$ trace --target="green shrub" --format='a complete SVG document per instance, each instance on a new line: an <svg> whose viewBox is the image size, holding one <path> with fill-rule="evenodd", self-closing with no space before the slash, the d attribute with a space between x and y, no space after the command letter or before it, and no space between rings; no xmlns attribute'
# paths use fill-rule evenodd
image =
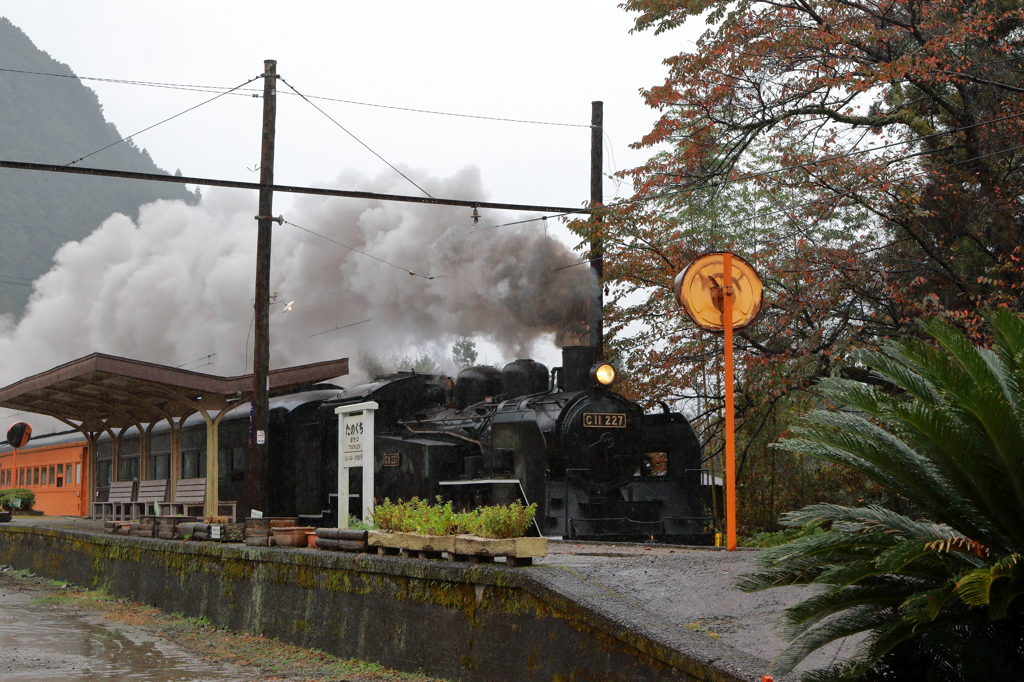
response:
<svg viewBox="0 0 1024 682"><path fill-rule="evenodd" d="M758 548L767 548L779 546L799 538L825 533L821 519L816 519L804 525L796 528L787 528L774 532L761 532L742 540L741 545L745 547Z"/></svg>
<svg viewBox="0 0 1024 682"><path fill-rule="evenodd" d="M532 525L537 506L535 502L527 507L517 500L507 506L495 506L483 507L477 510L477 515L473 523L473 532L477 535L487 538L510 538L524 536Z"/></svg>
<svg viewBox="0 0 1024 682"><path fill-rule="evenodd" d="M1024 371L1024 316L1001 308L986 316L990 345L976 345L960 331L935 319L921 324L934 341L913 337L884 343L880 351L862 353L861 358L879 385L834 378L818 384L827 399L842 409L813 411L783 444L783 448L854 469L910 502L924 518L913 518L878 505L859 507L820 503L784 515L781 524L798 530L818 521L830 529L758 553L758 570L740 579L739 588L750 592L782 586L813 585L806 599L785 609L784 627L791 645L774 659L769 672L788 675L810 653L834 641L857 634L846 660L831 663L828 668L805 672L803 679L818 682L959 682L1014 679L1024 667Z"/></svg>
<svg viewBox="0 0 1024 682"><path fill-rule="evenodd" d="M451 502L444 502L438 495L435 505L415 497L411 501L393 503L387 498L376 505L373 515L373 523L382 531L414 533L437 536L470 533L489 538L510 538L524 536L531 526L536 509L536 503L526 507L517 501L507 506L496 506L484 507L466 512L455 512Z"/></svg>
<svg viewBox="0 0 1024 682"><path fill-rule="evenodd" d="M9 488L5 489L0 489L0 507L12 511L11 500L16 499L20 499L20 511L30 511L35 503L35 494L30 490L22 488Z"/></svg>

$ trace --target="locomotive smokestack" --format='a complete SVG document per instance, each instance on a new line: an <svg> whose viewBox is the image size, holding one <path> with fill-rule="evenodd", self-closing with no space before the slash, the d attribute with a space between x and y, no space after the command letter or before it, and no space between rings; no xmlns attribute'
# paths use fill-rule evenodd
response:
<svg viewBox="0 0 1024 682"><path fill-rule="evenodd" d="M562 348L563 364L563 389L567 392L587 389L590 385L589 372L590 368L602 359L601 349L597 346L567 346Z"/></svg>

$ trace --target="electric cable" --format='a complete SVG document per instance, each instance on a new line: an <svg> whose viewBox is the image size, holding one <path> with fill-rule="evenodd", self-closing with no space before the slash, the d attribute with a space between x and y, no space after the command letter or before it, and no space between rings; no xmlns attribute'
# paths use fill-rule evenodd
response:
<svg viewBox="0 0 1024 682"><path fill-rule="evenodd" d="M853 194L874 186L893 182L893 180L886 179L862 185L832 196L812 200L799 204L758 212L746 217L741 221L734 221L721 224L720 227L730 227L756 219L768 217L778 213L788 213L794 210L803 208ZM918 176L922 176L934 171L942 170L980 158L1013 151L1024 150L1024 144L1014 147L1000 150L972 159L953 163L945 166L918 172L896 180L910 180ZM625 249L616 253L603 255L600 259L583 260L573 264L552 269L551 273L591 263L592 261L607 258L613 258L626 252ZM667 246L671 241L650 242L651 246Z"/></svg>
<svg viewBox="0 0 1024 682"><path fill-rule="evenodd" d="M284 83L305 101L326 117L347 134L391 168L428 197L433 198L433 196L410 178L385 159L336 120L315 104L279 75L278 78Z"/></svg>
<svg viewBox="0 0 1024 682"><path fill-rule="evenodd" d="M306 338L311 338L322 335L330 333L350 327L358 325L364 323L372 321L372 318L367 319L341 326L336 326L335 328L313 334Z"/></svg>
<svg viewBox="0 0 1024 682"><path fill-rule="evenodd" d="M581 124L557 122L457 113L356 101L317 95L307 95L308 99L312 99L361 106L435 115L495 121L549 126L590 128L591 124ZM91 81L167 89L200 92L223 91L224 87L190 84L178 84L147 81L79 76L4 68L0 68L1 72L64 78L86 81ZM254 89L243 90L239 87L237 92L227 93L240 96L257 97L262 93ZM286 95L297 96L298 93L285 93Z"/></svg>
<svg viewBox="0 0 1024 682"><path fill-rule="evenodd" d="M322 234L296 224L290 221L281 219L283 223L288 224L301 230L335 244L343 247L349 250L405 272L410 275L429 280L435 279L441 276L432 276L424 275L382 259L360 250L342 243Z"/></svg>
<svg viewBox="0 0 1024 682"><path fill-rule="evenodd" d="M786 213L853 194L868 188L894 182L890 179L885 179L858 186L832 196L807 201L800 204L777 208L755 213L740 220L724 223L719 227L730 227L749 222L755 219L768 217L780 213ZM1024 144L996 151L970 159L956 162L944 166L917 172L897 179L905 181L966 163L1000 154L1024 150ZM553 269L552 272L586 264L592 261L586 260L574 264ZM665 246L675 240L664 240L666 241L651 242L650 246ZM612 258L624 254L626 250L611 254L607 254L601 258Z"/></svg>
<svg viewBox="0 0 1024 682"><path fill-rule="evenodd" d="M33 280L30 279L12 275L8 275L0 273L0 284L4 284L16 286L29 287L29 288L33 286Z"/></svg>
<svg viewBox="0 0 1024 682"><path fill-rule="evenodd" d="M927 139L964 131L972 128L1024 117L1024 113L1017 113L919 137L912 140L887 143L862 150L857 150L775 169L746 174L704 185L694 185L671 190L645 197L624 199L599 207L605 209L612 209L638 203L645 203L692 191L714 189L734 183L757 179L789 171L808 168L826 162L848 158L893 147L917 143ZM974 160L1017 149L1013 148L1008 150L999 150L990 154L959 162L932 170L938 170ZM489 226L488 229L533 222L543 219L538 217L531 219ZM916 152L891 159L893 163L920 156L922 152ZM544 219L566 217L575 213L566 212L543 217ZM670 173L660 173L664 175L673 175Z"/></svg>
<svg viewBox="0 0 1024 682"><path fill-rule="evenodd" d="M176 366L176 368L182 368L188 365L193 364L205 360L208 362L204 365L199 366L204 366L214 364L216 364L209 361L218 354L215 352L195 360Z"/></svg>
<svg viewBox="0 0 1024 682"><path fill-rule="evenodd" d="M220 93L213 97L159 122L149 126L131 135L126 136L97 150L68 163L66 166L71 166L80 162L89 157L105 150L138 135L192 111L206 104L208 104L256 80L263 76L257 76L230 90Z"/></svg>

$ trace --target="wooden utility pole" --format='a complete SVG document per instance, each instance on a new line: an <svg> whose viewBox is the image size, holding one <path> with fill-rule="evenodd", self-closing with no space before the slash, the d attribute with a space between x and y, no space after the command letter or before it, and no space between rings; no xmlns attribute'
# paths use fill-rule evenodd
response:
<svg viewBox="0 0 1024 682"><path fill-rule="evenodd" d="M250 443L250 503L254 509L267 510L267 457L269 398L268 374L269 370L269 329L270 277L273 198L273 183L276 113L276 60L266 60L264 70L264 97L260 175L256 269L254 312L254 349L252 429ZM219 453L207 453L207 457L217 457Z"/></svg>
<svg viewBox="0 0 1024 682"><path fill-rule="evenodd" d="M590 345L598 348L598 358L604 358L603 345L603 236L600 225L602 219L597 213L590 213L594 226L595 232L591 240L590 249L591 269L597 279L595 296L592 305L590 325ZM603 205L603 102L595 100L592 104L590 190L590 206L592 210Z"/></svg>

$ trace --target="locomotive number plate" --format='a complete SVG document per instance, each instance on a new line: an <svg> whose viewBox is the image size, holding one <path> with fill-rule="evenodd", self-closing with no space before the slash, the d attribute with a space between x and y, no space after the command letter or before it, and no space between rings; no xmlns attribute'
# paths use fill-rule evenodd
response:
<svg viewBox="0 0 1024 682"><path fill-rule="evenodd" d="M583 413L583 426L597 428L626 428L627 424L626 414L620 413Z"/></svg>
<svg viewBox="0 0 1024 682"><path fill-rule="evenodd" d="M383 462L384 466L400 466L401 453L385 453L383 456Z"/></svg>

